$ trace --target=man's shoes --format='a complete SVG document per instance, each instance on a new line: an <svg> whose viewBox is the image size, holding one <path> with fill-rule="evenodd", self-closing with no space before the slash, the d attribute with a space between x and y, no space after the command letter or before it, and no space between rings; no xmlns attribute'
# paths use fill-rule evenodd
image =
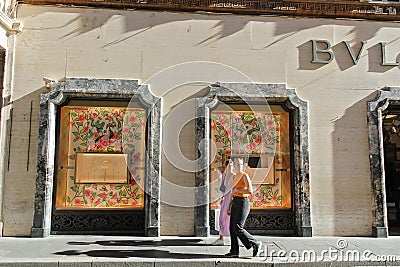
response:
<svg viewBox="0 0 400 267"><path fill-rule="evenodd" d="M211 243L211 245L218 246L224 246L225 245L223 240L222 240L218 238L218 239Z"/></svg>
<svg viewBox="0 0 400 267"><path fill-rule="evenodd" d="M261 241L257 241L253 246L253 257L257 257L259 254L261 250L262 244L262 242Z"/></svg>
<svg viewBox="0 0 400 267"><path fill-rule="evenodd" d="M235 253L228 252L228 253L224 255L224 257L233 258L239 258L239 255Z"/></svg>

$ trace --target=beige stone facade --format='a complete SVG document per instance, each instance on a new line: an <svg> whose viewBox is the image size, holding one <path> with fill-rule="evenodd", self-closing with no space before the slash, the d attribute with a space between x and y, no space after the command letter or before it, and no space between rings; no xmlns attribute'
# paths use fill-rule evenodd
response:
<svg viewBox="0 0 400 267"><path fill-rule="evenodd" d="M24 30L15 37L15 59L13 81L10 91L12 112L12 130L10 136L3 130L2 150L4 157L3 165L2 206L3 236L30 236L34 210L39 102L39 95L48 91L43 81L44 77L58 81L69 77L138 79L143 84L154 75L172 66L188 62L205 61L220 63L241 72L254 82L272 84L285 84L289 88L295 89L299 97L308 102L309 132L311 222L315 236L371 236L373 221L367 121L367 102L375 98L379 90L386 86L399 86L399 66L382 66L381 42L386 42L386 62L397 62L400 51L400 29L398 23L392 22L299 18L221 14L202 14L173 12L131 11L92 8L18 5L17 18L24 26ZM194 209L189 207L176 207L163 203L160 208L161 235L194 235ZM207 82L166 89L150 88L155 95L163 98L163 120L177 106L184 101L204 94L203 90ZM194 186L194 174L188 171L182 171L172 165L164 154L161 172L166 179L184 186ZM328 64L312 63L312 40L327 40L332 46L334 59ZM191 159L195 158L195 125L192 121L186 125L180 137L180 144L184 155ZM357 64L353 61L344 41L349 42L356 57L363 41L367 42ZM242 82L241 77L223 77L230 80L217 80L209 82ZM163 143L172 138L163 127ZM182 108L186 112L194 114L195 106ZM2 117L2 126L7 124L9 128L8 117Z"/></svg>
<svg viewBox="0 0 400 267"><path fill-rule="evenodd" d="M0 142L1 146L0 150L2 155L6 155L7 133L7 121L9 117L10 108L7 103L11 92L14 60L15 34L19 32L22 28L22 24L15 19L15 7L16 1L1 1L0 6L0 66L1 72L0 79L3 102L2 100L3 107L1 113L1 129L0 134L1 138ZM8 161L7 157L5 157L0 163L1 176L0 177L0 236L2 236L2 232L4 221L2 206L5 205L3 193L6 187L5 186L4 172L5 168L8 168Z"/></svg>

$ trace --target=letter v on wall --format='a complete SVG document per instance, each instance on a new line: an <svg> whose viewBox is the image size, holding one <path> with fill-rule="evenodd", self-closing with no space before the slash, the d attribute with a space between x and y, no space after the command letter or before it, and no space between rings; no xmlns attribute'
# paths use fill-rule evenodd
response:
<svg viewBox="0 0 400 267"><path fill-rule="evenodd" d="M348 41L343 41L345 44L353 61L353 62L355 66L358 62L360 58L367 43L366 41L362 41L362 44L360 49L356 57L354 53L354 52L350 45L350 42Z"/></svg>

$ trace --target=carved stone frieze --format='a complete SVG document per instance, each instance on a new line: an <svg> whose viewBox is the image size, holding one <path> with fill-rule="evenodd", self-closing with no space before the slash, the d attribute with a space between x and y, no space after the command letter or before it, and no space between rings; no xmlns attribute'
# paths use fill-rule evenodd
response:
<svg viewBox="0 0 400 267"><path fill-rule="evenodd" d="M166 10L193 11L199 11L226 12L246 14L269 14L316 17L347 18L357 18L381 20L399 20L400 16L400 6L394 3L381 3L373 2L373 3L354 1L303 1L267 0L70 0L66 1L52 0L27 0L23 3L38 4L50 4L81 5L101 7L126 8L136 8Z"/></svg>

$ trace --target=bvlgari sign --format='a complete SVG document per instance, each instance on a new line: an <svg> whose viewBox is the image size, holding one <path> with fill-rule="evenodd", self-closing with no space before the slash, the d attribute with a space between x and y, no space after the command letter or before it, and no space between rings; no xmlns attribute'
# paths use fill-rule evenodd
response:
<svg viewBox="0 0 400 267"><path fill-rule="evenodd" d="M331 43L327 40L320 40L314 39L311 40L312 44L312 63L323 64L327 64L333 61L335 56L333 50L332 52L332 47ZM350 45L350 41L343 41L344 44L355 66L357 64L361 56L363 55L364 49L367 43L366 41L361 41L361 46L358 50L354 51ZM399 66L400 62L388 62L386 55L386 42L379 42L381 49L381 66Z"/></svg>

